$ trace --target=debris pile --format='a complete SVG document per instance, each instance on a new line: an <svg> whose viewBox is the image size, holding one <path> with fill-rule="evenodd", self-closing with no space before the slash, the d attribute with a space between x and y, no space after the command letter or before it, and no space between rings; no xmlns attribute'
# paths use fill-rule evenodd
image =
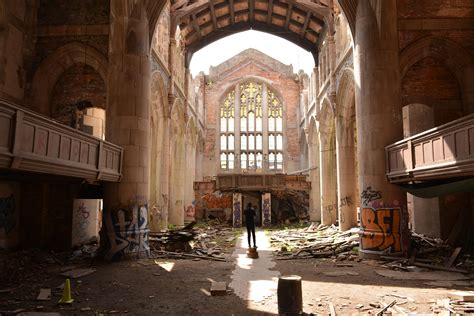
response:
<svg viewBox="0 0 474 316"><path fill-rule="evenodd" d="M335 225L328 226L311 224L311 226L304 228L283 230L279 231L273 231L270 236L270 240L274 248L281 249L275 253L279 258L276 260L303 259L311 258L332 257L341 260L353 260L357 259L357 251L359 243L358 227L341 233Z"/></svg>
<svg viewBox="0 0 474 316"><path fill-rule="evenodd" d="M439 313L444 311L450 313L456 314L457 315L461 314L474 313L474 292L452 292L447 296L451 297L446 299L439 299L432 305L431 310L435 313Z"/></svg>
<svg viewBox="0 0 474 316"><path fill-rule="evenodd" d="M413 271L421 271L425 269L462 273L467 274L474 269L474 258L469 254L462 254L462 247L453 248L441 239L430 238L420 234L412 233L411 238L411 253L409 258L397 258L386 256L381 256L380 259L388 261L384 267L396 270Z"/></svg>
<svg viewBox="0 0 474 316"><path fill-rule="evenodd" d="M194 222L182 229L169 231L164 233L151 233L149 238L152 257L157 258L192 258L196 260L202 259L205 260L226 261L230 255L237 239L241 233L241 229L235 229L224 224L217 220L213 220L205 223L198 223Z"/></svg>

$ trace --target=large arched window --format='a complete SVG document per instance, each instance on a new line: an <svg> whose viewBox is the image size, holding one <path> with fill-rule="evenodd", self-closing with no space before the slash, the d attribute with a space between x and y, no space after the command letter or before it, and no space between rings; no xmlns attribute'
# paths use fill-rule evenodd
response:
<svg viewBox="0 0 474 316"><path fill-rule="evenodd" d="M283 107L281 102L275 94L264 82L248 81L237 85L225 96L220 105L220 162L221 170L251 170L259 172L263 170L278 171L283 170Z"/></svg>

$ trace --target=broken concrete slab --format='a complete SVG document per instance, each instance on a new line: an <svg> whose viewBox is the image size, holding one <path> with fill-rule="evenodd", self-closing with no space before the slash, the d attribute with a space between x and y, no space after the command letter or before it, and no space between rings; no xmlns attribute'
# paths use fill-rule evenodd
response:
<svg viewBox="0 0 474 316"><path fill-rule="evenodd" d="M227 293L227 283L225 282L212 282L211 287L211 295L213 296L217 296L226 295Z"/></svg>
<svg viewBox="0 0 474 316"><path fill-rule="evenodd" d="M444 280L442 281L451 280L469 280L470 277L459 273L449 272L445 272L441 271L437 272L428 271L424 272L410 272L387 270L375 270L375 273L384 277L401 280L430 280L437 281Z"/></svg>
<svg viewBox="0 0 474 316"><path fill-rule="evenodd" d="M62 276L74 279L77 278L81 277L86 276L95 272L97 270L93 269L72 269L74 270L67 271L60 274Z"/></svg>
<svg viewBox="0 0 474 316"><path fill-rule="evenodd" d="M40 288L40 292L37 298L37 300L41 301L50 300L51 298L51 289L49 288L45 288L47 289L42 288L41 290Z"/></svg>
<svg viewBox="0 0 474 316"><path fill-rule="evenodd" d="M425 282L424 284L426 285L438 287L445 287L462 286L474 286L474 281L452 281L446 280L444 281L437 281Z"/></svg>

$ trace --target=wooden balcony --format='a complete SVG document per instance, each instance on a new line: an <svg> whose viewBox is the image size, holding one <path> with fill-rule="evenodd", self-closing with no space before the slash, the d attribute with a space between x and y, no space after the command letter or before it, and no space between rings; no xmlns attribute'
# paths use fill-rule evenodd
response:
<svg viewBox="0 0 474 316"><path fill-rule="evenodd" d="M296 175L274 174L221 174L217 176L216 187L218 190L225 191L254 191L277 190L282 190L286 189L307 191L311 189L311 183L306 180L306 176Z"/></svg>
<svg viewBox="0 0 474 316"><path fill-rule="evenodd" d="M5 169L34 172L116 182L120 180L121 176L123 149L120 147L64 125L52 119L29 110L0 100L0 169Z"/></svg>
<svg viewBox="0 0 474 316"><path fill-rule="evenodd" d="M440 179L470 176L474 176L474 114L472 114L397 142L386 147L387 177L391 183L405 183L411 181L424 181Z"/></svg>

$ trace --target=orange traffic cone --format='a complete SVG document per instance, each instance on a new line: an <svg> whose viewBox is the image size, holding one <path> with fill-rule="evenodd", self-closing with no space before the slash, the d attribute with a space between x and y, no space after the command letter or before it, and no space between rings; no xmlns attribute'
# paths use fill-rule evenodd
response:
<svg viewBox="0 0 474 316"><path fill-rule="evenodd" d="M62 297L59 301L58 304L70 304L74 301L71 296L71 291L70 280L68 279L66 279L64 286Z"/></svg>

